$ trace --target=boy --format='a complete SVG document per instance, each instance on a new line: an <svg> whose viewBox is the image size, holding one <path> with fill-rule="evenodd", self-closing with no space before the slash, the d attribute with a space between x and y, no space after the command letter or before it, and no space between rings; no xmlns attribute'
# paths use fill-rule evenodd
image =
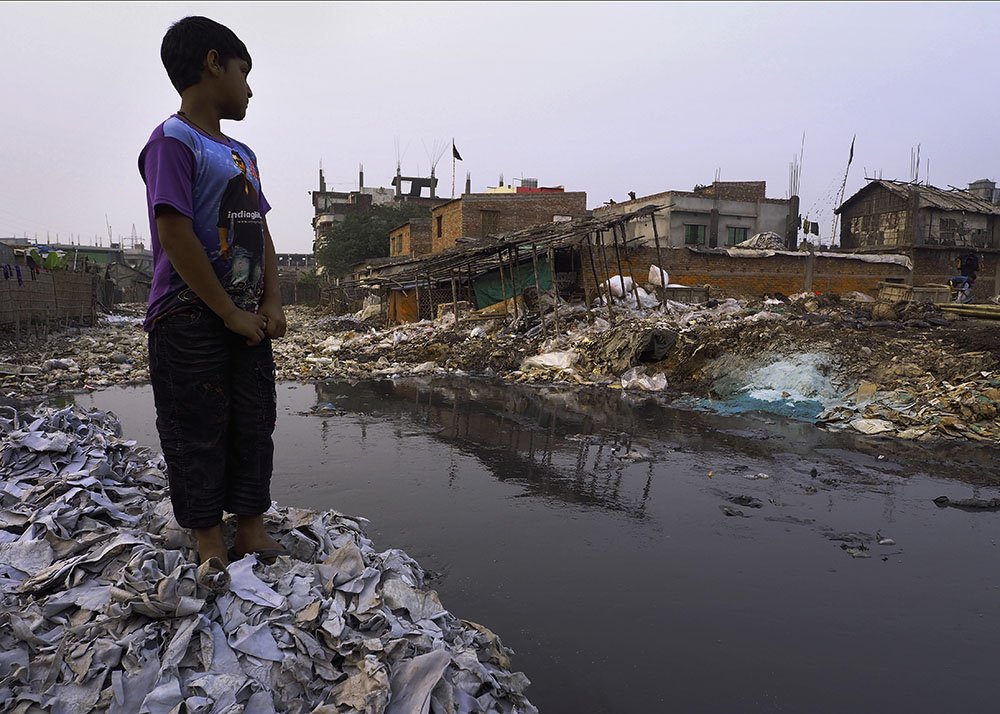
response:
<svg viewBox="0 0 1000 714"><path fill-rule="evenodd" d="M270 207L263 195L254 152L221 132L220 119L243 120L252 93L246 81L252 61L245 45L229 28L204 17L186 17L170 27L161 44L161 60L181 99L180 110L155 129L139 157L139 171L146 185L153 254L153 278L144 329L148 332L150 373L162 451L166 461L171 501L178 524L194 531L200 563L199 580L213 590L228 585L227 562L251 552L270 560L285 551L264 529L263 514L269 507L273 449L272 435L276 418L275 371L270 340L284 335L286 326L280 298L275 250L264 217ZM226 549L221 526L223 509L238 516L234 547Z"/></svg>

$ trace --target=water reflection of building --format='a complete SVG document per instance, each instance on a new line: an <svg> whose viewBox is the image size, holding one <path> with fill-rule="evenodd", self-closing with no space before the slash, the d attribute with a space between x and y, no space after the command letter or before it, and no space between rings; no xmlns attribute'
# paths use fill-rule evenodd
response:
<svg viewBox="0 0 1000 714"><path fill-rule="evenodd" d="M577 434L590 418L575 419L573 414L561 414L542 398L541 393L467 382L443 387L414 382L385 382L363 383L353 386L316 384L318 402L332 402L352 413L371 413L376 407L381 416L409 418L421 426L418 430L431 439L445 443L477 460L499 481L516 483L524 487L529 494L566 503L621 512L637 518L644 517L651 483L652 463L633 466L646 472L641 482L612 452L611 440L589 439L568 440L567 436Z"/></svg>

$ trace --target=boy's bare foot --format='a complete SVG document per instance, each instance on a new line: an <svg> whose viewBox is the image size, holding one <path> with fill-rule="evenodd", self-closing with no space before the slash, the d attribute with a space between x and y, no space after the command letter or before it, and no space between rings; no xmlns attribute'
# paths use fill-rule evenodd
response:
<svg viewBox="0 0 1000 714"><path fill-rule="evenodd" d="M205 529L192 529L196 538L199 557L199 562L204 563L213 558L217 558L221 560L224 565L228 564L227 551L223 537L221 524Z"/></svg>
<svg viewBox="0 0 1000 714"><path fill-rule="evenodd" d="M285 548L268 534L264 526L263 514L254 516L237 516L237 528L231 553L240 558L251 552L260 554L262 558L272 560L279 555L286 553Z"/></svg>
<svg viewBox="0 0 1000 714"><path fill-rule="evenodd" d="M209 529L193 529L197 542L199 561L197 576L199 583L211 592L218 593L228 588L230 582L230 578L227 570L228 558L220 524Z"/></svg>

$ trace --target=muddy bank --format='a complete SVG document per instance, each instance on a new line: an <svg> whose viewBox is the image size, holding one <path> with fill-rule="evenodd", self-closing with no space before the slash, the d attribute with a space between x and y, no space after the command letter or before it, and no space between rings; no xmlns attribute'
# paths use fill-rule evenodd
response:
<svg viewBox="0 0 1000 714"><path fill-rule="evenodd" d="M361 379L420 374L480 375L511 383L592 385L614 390L651 391L693 397L703 405L737 402L743 408L793 414L825 426L910 440L961 439L1000 443L1000 336L994 322L957 317L929 304L902 304L889 308L859 295L851 299L807 294L751 301L713 300L696 306L670 302L642 311L622 305L612 310L565 304L541 322L537 315L465 314L457 326L452 316L385 329L351 316L331 316L316 308L290 307L288 336L274 344L279 378L289 380ZM91 390L148 380L145 336L139 327L140 305L107 317L95 328L55 335L41 342L0 346L0 387L9 399L26 399L66 391ZM802 389L802 370L813 371L812 385Z"/></svg>

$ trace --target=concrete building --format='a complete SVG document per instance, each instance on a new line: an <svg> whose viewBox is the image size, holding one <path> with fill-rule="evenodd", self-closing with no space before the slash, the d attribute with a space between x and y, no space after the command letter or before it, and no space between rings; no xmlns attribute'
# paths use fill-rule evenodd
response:
<svg viewBox="0 0 1000 714"><path fill-rule="evenodd" d="M773 232L785 237L785 246L791 249L797 248L798 198L778 199L765 197L766 185L764 181L718 182L705 186L696 186L693 191L668 191L596 208L593 213L596 218L628 213L649 205L662 206L655 216L655 236L653 217L630 222L626 228L626 238L640 246L653 246L657 237L662 247L700 246L713 248L733 246L761 232Z"/></svg>
<svg viewBox="0 0 1000 714"><path fill-rule="evenodd" d="M502 193L470 193L447 202L433 209L431 213L431 252L435 253L455 245L460 238L479 239L491 234L513 231L531 226L583 217L587 214L585 192L554 192Z"/></svg>
<svg viewBox="0 0 1000 714"><path fill-rule="evenodd" d="M414 218L389 232L389 257L414 257L430 253L432 248L431 227L431 218Z"/></svg>
<svg viewBox="0 0 1000 714"><path fill-rule="evenodd" d="M313 271L316 266L314 253L277 253L276 256L279 275L294 274Z"/></svg>
<svg viewBox="0 0 1000 714"><path fill-rule="evenodd" d="M894 252L909 255L913 263L912 285L945 284L951 276L958 275L958 260L964 253L973 252L981 256L980 270L975 289L976 300L983 300L1000 293L1000 192L993 181L983 179L970 184L967 190L944 190L930 185L884 180L872 180L835 210L841 217L840 241L841 249L866 253Z"/></svg>
<svg viewBox="0 0 1000 714"><path fill-rule="evenodd" d="M437 184L436 177L416 177L402 176L399 167L390 187L365 187L364 170L360 166L357 191L342 192L328 191L322 167L319 172L319 190L311 192L314 215L312 222L314 237L314 253L320 248L336 223L344 221L348 215L366 215L374 206L398 204L402 202L426 206L428 210L449 200L436 197L434 190ZM430 195L424 195L425 188Z"/></svg>

